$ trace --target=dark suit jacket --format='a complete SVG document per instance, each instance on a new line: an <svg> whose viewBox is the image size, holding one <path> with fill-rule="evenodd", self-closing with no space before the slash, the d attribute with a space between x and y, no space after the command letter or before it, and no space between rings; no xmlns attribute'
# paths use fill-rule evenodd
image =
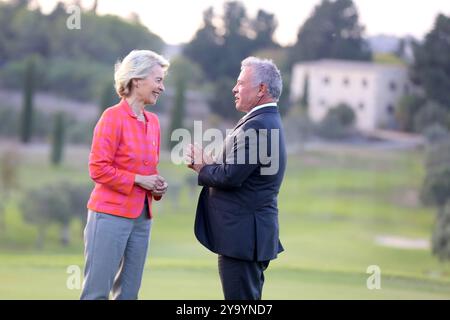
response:
<svg viewBox="0 0 450 320"><path fill-rule="evenodd" d="M283 178L286 165L286 154L283 130L280 115L276 106L269 106L253 112L237 124L232 133L225 141L222 163L204 166L199 173L198 180L199 185L204 186L200 194L197 208L195 224L195 234L198 240L207 248L213 252L234 258L252 261L263 261L275 259L280 252L284 250L279 240L279 233L277 197ZM271 162L258 155L260 141L265 141L272 153L263 150L262 154L270 154ZM242 138L243 134L251 136L251 131L256 132L257 140ZM245 154L246 160L245 164L238 164L239 154ZM278 170L269 174L263 170L278 166ZM249 162L250 158L256 156L256 161ZM278 139L276 132L270 129L278 129ZM274 140L272 146L272 135Z"/></svg>

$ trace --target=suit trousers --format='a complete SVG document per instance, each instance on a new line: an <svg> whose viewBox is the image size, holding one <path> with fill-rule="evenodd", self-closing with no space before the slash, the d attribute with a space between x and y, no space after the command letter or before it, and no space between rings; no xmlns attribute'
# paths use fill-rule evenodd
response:
<svg viewBox="0 0 450 320"><path fill-rule="evenodd" d="M140 216L135 219L130 219L89 210L87 224L84 231L85 251L85 264L84 279L81 297L82 300L88 300L109 299L110 292L114 300L136 300L138 296L148 248L151 225L151 221L148 217L147 203Z"/></svg>
<svg viewBox="0 0 450 320"><path fill-rule="evenodd" d="M264 281L264 272L267 268L270 261L249 261L237 259L221 255L219 255L218 258L219 273L225 300L261 300L262 292Z"/></svg>

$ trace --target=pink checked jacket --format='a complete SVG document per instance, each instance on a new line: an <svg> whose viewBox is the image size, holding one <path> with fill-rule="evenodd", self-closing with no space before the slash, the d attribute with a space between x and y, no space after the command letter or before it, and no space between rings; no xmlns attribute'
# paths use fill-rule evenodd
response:
<svg viewBox="0 0 450 320"><path fill-rule="evenodd" d="M105 110L97 124L94 130L93 140L89 160L89 169L90 177L96 182L86 208L99 212L130 218L135 218L139 216L143 209L145 197L149 202L149 217L152 217L151 205L152 201L152 193L134 184L136 174L145 175L158 174L157 165L159 161L160 137L160 129L158 117L153 113L144 111L146 124L138 120L128 103L123 99L120 103Z"/></svg>

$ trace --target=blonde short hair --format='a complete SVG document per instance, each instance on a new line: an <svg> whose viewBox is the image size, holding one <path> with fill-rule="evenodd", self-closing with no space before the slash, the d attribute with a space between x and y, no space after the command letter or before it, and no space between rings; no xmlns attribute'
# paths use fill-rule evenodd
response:
<svg viewBox="0 0 450 320"><path fill-rule="evenodd" d="M133 50L120 62L119 60L115 66L114 81L115 79L115 88L118 95L123 98L128 97L131 93L131 84L133 79L146 78L150 73L153 67L157 65L161 66L166 71L170 65L169 61L160 55L150 50Z"/></svg>

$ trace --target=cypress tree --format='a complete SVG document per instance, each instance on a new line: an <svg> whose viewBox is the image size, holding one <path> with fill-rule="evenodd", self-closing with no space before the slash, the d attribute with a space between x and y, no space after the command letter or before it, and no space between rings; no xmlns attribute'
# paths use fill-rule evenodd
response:
<svg viewBox="0 0 450 320"><path fill-rule="evenodd" d="M303 95L302 95L300 103L302 108L305 110L309 109L308 108L309 102L309 76L307 75L305 75L304 82Z"/></svg>
<svg viewBox="0 0 450 320"><path fill-rule="evenodd" d="M20 133L20 141L25 144L30 142L32 136L33 122L33 100L35 88L35 62L33 58L29 58L26 63L25 71L24 75L23 98L23 106L21 118Z"/></svg>
<svg viewBox="0 0 450 320"><path fill-rule="evenodd" d="M184 111L185 105L185 101L186 85L184 79L180 78L176 83L176 89L174 105L172 110L171 121L171 127L169 133L169 145L168 143L170 149L174 147L179 141L171 141L170 137L173 131L183 126Z"/></svg>
<svg viewBox="0 0 450 320"><path fill-rule="evenodd" d="M61 162L63 157L64 143L65 137L64 114L63 112L59 112L55 114L54 123L54 127L52 139L51 162L53 165L58 166Z"/></svg>

